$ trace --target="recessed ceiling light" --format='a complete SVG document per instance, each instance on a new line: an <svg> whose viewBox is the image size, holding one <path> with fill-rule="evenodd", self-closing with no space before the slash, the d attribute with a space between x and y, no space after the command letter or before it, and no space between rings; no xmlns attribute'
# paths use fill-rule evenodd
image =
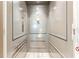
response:
<svg viewBox="0 0 79 59"><path fill-rule="evenodd" d="M23 11L23 8L21 7L18 9L21 11Z"/></svg>

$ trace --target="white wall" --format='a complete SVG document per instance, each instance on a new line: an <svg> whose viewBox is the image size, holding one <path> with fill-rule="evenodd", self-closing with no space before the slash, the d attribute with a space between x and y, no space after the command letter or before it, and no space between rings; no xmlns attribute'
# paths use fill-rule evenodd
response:
<svg viewBox="0 0 79 59"><path fill-rule="evenodd" d="M58 37L65 39L66 37L66 29L65 31L66 27L65 28L66 24L65 22L66 22L65 20L66 18L65 19L66 15L65 15L67 13L67 37L67 41L63 40L53 36L49 35L49 40L52 44L53 45L55 46L63 57L73 57L73 46L72 42L73 44L72 39L72 27L73 13L73 7L71 6L73 6L72 2L67 2L67 11L65 14L65 2L66 1L63 1L59 2L61 1L57 1L55 2L51 2L50 5L49 10L50 8L49 12L49 16L48 27L48 33L52 34L56 32L56 31L60 31L56 33L59 33L57 34L54 34L54 35L58 36L58 34L61 36ZM56 21L59 20L59 22ZM63 20L64 22L62 22Z"/></svg>
<svg viewBox="0 0 79 59"><path fill-rule="evenodd" d="M73 6L73 11L74 9L73 14L74 18L73 16L74 20L73 18L73 31L72 29L73 33L72 35L74 50L73 48L74 52L74 56L75 58L79 58L79 51L76 50L76 47L79 47L79 10L78 12L79 8L79 1L74 1Z"/></svg>
<svg viewBox="0 0 79 59"><path fill-rule="evenodd" d="M14 19L12 17L13 14L12 14L12 7L13 5L12 5L12 2L7 2L7 8L8 10L7 10L7 13L8 15L7 16L8 19L7 19L7 36L8 38L7 38L7 41L8 43L7 44L8 44L8 51L7 52L8 53L8 57L12 57L13 53L17 53L15 52L16 51L16 47L20 45L21 42L23 42L24 40L27 40L27 37L28 35L25 35L23 37L21 37L15 40L15 38L14 36L13 33L15 33L15 34L17 36L16 34L17 34L17 32L13 32L17 30L19 33L21 28L22 29L21 26L18 25L18 24L20 24L19 22L18 24L13 23ZM20 12L16 12L15 15L17 15L17 17L15 17L16 20L18 20L19 17L21 17L23 15L24 16L24 27L26 27L24 28L24 32L23 33L20 33L17 35L28 34L29 30L28 30L27 6L26 6L25 2L17 2L17 5L18 5L18 3L21 4L15 8L20 8L21 7L23 8L23 13L25 13L25 16L23 14L21 14L22 12L19 11L18 9L17 10ZM21 55L24 55L22 51ZM16 28L12 27L14 25ZM17 14L20 14L20 16L18 15ZM18 27L15 26L18 25ZM27 50L26 47L25 50ZM16 2L16 1L13 1ZM18 13L16 14L16 13ZM22 57L24 57L22 56ZM17 17L18 17L18 18ZM15 24L15 25L14 24ZM14 40L13 40L14 39ZM17 49L18 49L18 48ZM26 53L26 52L25 52Z"/></svg>
<svg viewBox="0 0 79 59"><path fill-rule="evenodd" d="M48 6L46 5L30 5L29 7L28 5L30 12L29 10L30 14L29 16L31 17L29 17L30 23L30 33L46 33L46 27L48 16L47 12L48 14L48 8L47 10ZM39 24L36 22L39 21Z"/></svg>
<svg viewBox="0 0 79 59"><path fill-rule="evenodd" d="M7 50L8 54L7 52L9 58L10 56L11 58L12 46L12 2L8 2L7 7L8 8L7 13L8 13L7 18L8 16L7 21L7 33L8 31L7 36L7 47L8 45Z"/></svg>
<svg viewBox="0 0 79 59"><path fill-rule="evenodd" d="M51 25L51 31L50 29L51 34L54 34L55 35L63 38L66 39L66 3L64 2L55 2L57 3L53 2L50 6L50 10L51 9L49 13L49 19L51 19L49 24ZM51 8L52 6L53 5L53 8ZM53 4L53 3L54 3L55 4ZM55 5L55 6L54 7L54 5ZM53 24L52 25L52 23L53 23Z"/></svg>
<svg viewBox="0 0 79 59"><path fill-rule="evenodd" d="M17 37L28 33L28 29L27 31L28 26L27 23L28 25L27 14L27 9L25 8L27 8L25 3L23 2L13 2L13 33L14 31L13 35L14 39ZM24 24L24 33L22 30L22 24Z"/></svg>
<svg viewBox="0 0 79 59"><path fill-rule="evenodd" d="M45 34L47 33L47 20L48 20L48 5L28 5L28 14L29 14L29 20L30 20L30 24L29 25L30 25L30 33L33 33L31 34L32 40L37 40L37 39L35 39L36 37L41 38L42 37L42 38L45 37ZM39 21L39 24L38 21ZM45 33L45 34L44 34ZM33 39L34 38L34 39Z"/></svg>

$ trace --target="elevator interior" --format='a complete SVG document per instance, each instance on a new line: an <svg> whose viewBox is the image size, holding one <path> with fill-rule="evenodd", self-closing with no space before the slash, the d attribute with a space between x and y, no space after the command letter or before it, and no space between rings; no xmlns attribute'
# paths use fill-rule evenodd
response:
<svg viewBox="0 0 79 59"><path fill-rule="evenodd" d="M65 2L67 1L23 1L25 2L21 1L17 1L19 2L14 1L12 2L7 2L7 41L8 39L7 44L8 45L7 52L7 56L10 57L16 58L20 57L22 58L27 57L25 58L32 57L47 57L51 58L50 57L54 58L57 57L55 58L68 57L73 57L73 50L72 33L72 25L73 15L73 11L72 2L71 1Z"/></svg>

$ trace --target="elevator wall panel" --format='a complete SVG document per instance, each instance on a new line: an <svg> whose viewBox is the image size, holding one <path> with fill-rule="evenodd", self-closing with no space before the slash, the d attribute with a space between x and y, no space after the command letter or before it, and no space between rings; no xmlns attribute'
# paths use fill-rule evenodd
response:
<svg viewBox="0 0 79 59"><path fill-rule="evenodd" d="M7 18L7 25L8 23L7 28L7 33L8 31L7 36L8 34L7 38L8 36L7 40L8 38L8 44L7 42L8 46L7 53L8 53L8 57L14 57L18 54L17 53L21 56L18 56L18 59L20 57L24 57L24 56L26 53L28 49L28 45L29 47L27 40L28 42L28 35L29 31L28 28L29 26L28 25L27 12L27 7L25 3L26 2L18 2L14 1L15 4L13 6L13 2L7 2L7 8L8 8L7 13L8 15L7 16L8 20ZM14 6L16 10L13 9L14 8ZM15 12L17 10L16 14ZM17 22L19 23L16 23ZM26 49L23 49L24 48Z"/></svg>
<svg viewBox="0 0 79 59"><path fill-rule="evenodd" d="M66 19L67 20L67 24L64 23L62 24L64 26L64 25L67 25L67 28L65 28L63 27L61 28L61 24L58 25L58 29L55 30L56 27L57 27L57 26L55 27L56 24L58 23L58 22L53 22L59 20L59 22L63 23L61 21L61 18L62 20L65 20L65 17L64 17L65 15L64 14L65 11L63 12L64 9L63 9L65 6L64 4L65 3L65 1L61 1L61 2L60 1L52 2L50 3L50 10L49 10L48 33L49 33L49 42L51 42L52 43L52 47L54 45L55 48L57 49L60 55L62 55L62 57L73 57L73 44L72 43L74 42L72 40L73 3L72 2L67 2L67 4L66 4L66 14L68 15L66 16L67 18ZM68 30L66 32L68 32L64 36L67 35L66 38L67 41L64 40L65 38L64 38L60 36L59 38L58 35L56 34L53 35L54 32L56 31L60 31L61 33L63 33L63 29L65 29ZM58 16L57 15L53 15L56 14L55 10L59 13L61 14ZM58 34L59 32L57 32ZM52 34L51 36L50 34ZM61 16L61 15L63 15ZM54 24L54 23L56 23ZM63 12L63 13L62 12ZM60 17L59 16L60 16ZM64 18L63 18L64 17ZM60 34L61 35L61 34ZM63 38L63 39L62 39ZM50 49L50 48L49 49Z"/></svg>
<svg viewBox="0 0 79 59"><path fill-rule="evenodd" d="M30 8L30 33L46 33L46 27L47 21L48 17L47 19L48 15L47 12L48 14L47 6L45 5L32 5L28 8Z"/></svg>

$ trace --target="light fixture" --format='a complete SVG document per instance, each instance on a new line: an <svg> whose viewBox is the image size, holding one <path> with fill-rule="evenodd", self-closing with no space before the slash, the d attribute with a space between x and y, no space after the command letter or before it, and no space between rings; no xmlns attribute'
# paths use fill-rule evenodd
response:
<svg viewBox="0 0 79 59"><path fill-rule="evenodd" d="M21 11L23 11L23 8L21 7L18 9Z"/></svg>
<svg viewBox="0 0 79 59"><path fill-rule="evenodd" d="M37 18L37 21L39 21L39 18Z"/></svg>

